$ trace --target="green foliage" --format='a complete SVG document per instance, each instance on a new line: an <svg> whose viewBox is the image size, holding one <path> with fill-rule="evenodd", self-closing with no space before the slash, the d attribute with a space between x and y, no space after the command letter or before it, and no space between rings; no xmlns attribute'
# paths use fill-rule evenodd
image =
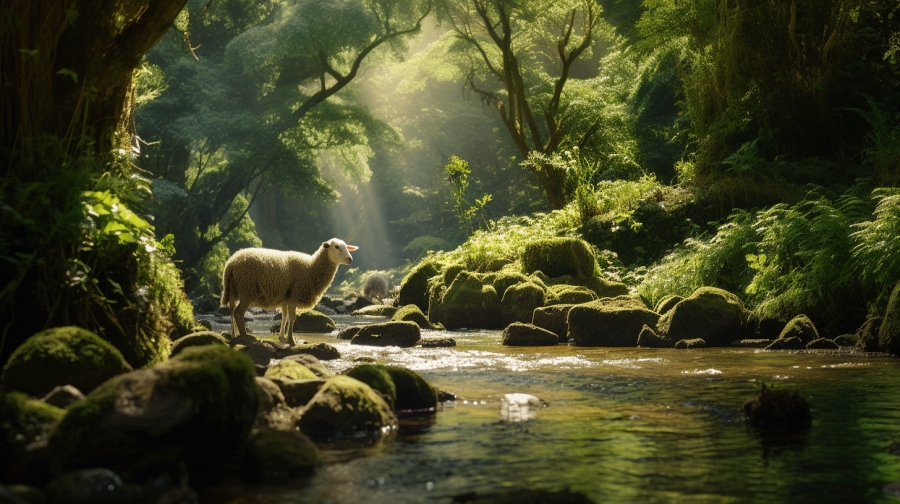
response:
<svg viewBox="0 0 900 504"><path fill-rule="evenodd" d="M853 242L851 254L854 265L854 270L862 284L870 294L875 294L874 298L879 306L884 302L894 284L900 279L900 188L880 188L874 190L872 194L875 201L874 219L861 221L853 226L854 230L850 236Z"/></svg>
<svg viewBox="0 0 900 504"><path fill-rule="evenodd" d="M481 199L476 199L474 204L470 205L465 198L465 194L468 188L469 184L468 178L471 173L468 162L454 155L450 158L449 162L445 167L445 171L447 175L447 180L453 185L453 208L462 229L469 235L472 233L472 220L478 212L482 212L482 220L484 220L484 206L493 199L491 194L484 194Z"/></svg>

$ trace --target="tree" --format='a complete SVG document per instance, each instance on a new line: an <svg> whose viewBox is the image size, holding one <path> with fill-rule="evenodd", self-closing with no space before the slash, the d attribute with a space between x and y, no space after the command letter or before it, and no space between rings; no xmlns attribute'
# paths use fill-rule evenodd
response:
<svg viewBox="0 0 900 504"><path fill-rule="evenodd" d="M573 65L577 60L590 54L598 21L599 6L589 0L548 1L544 0L511 1L507 0L440 0L438 18L452 29L444 41L448 60L455 64L465 85L485 101L495 106L523 159L533 152L550 156L567 142L578 144L577 140L569 139L570 132L566 122L566 86L572 75ZM538 164L531 168L545 192L551 209L563 208L568 198L564 172L548 164Z"/></svg>
<svg viewBox="0 0 900 504"><path fill-rule="evenodd" d="M148 56L148 62L159 67L170 79L168 89L141 110L138 117L144 138L161 143L147 150L144 163L159 179L158 185L169 198L157 211L159 233L172 232L176 237L178 257L189 270L242 221L236 218L217 234L206 230L220 223L239 194L244 194L252 206L258 195L276 191L327 201L336 195L319 168L330 161L360 178L367 176L368 138L397 136L392 129L376 121L358 101L349 85L356 78L364 61L379 53L399 57L405 52L405 40L420 30L422 20L432 9L428 0L346 0L327 2L308 0L276 0L256 8L248 0L232 0L206 8L206 1L189 3L190 20L184 30L190 36L191 51L185 50L175 33L166 44Z"/></svg>

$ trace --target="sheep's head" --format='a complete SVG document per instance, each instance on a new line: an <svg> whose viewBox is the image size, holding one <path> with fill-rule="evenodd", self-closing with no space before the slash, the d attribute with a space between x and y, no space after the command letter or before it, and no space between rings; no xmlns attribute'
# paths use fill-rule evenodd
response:
<svg viewBox="0 0 900 504"><path fill-rule="evenodd" d="M353 259L349 252L358 250L358 246L348 245L343 241L333 237L330 241L323 242L322 246L326 251L330 260L335 264L343 264L350 265Z"/></svg>

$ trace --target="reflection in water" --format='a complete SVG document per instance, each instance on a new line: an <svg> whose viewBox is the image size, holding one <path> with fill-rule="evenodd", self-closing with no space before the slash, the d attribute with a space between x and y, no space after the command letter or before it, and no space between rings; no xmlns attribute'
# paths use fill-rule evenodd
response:
<svg viewBox="0 0 900 504"><path fill-rule="evenodd" d="M524 422L537 418L539 410L547 406L545 402L538 398L529 394L517 393L505 394L501 400L501 417L504 421L511 422Z"/></svg>
<svg viewBox="0 0 900 504"><path fill-rule="evenodd" d="M335 372L351 368L361 356L414 369L438 387L457 394L458 400L442 404L435 416L402 420L398 435L364 443L322 446L326 464L313 476L288 487L248 490L239 503L450 503L454 496L474 492L481 496L516 489L582 492L596 502L759 502L763 503L828 502L898 502L882 489L900 479L900 458L886 449L900 434L900 365L895 358L844 351L814 352L770 352L740 348L683 350L560 346L531 348L500 346L500 331L426 332L428 337L454 337L456 348L412 349L364 347L338 341L331 335L295 335L311 342L327 342L339 348L343 358L324 363ZM787 438L767 437L745 425L740 405L758 391L758 382L777 382L779 387L800 390L813 409L813 425L808 432ZM552 405L521 422L510 421L502 412L521 402L507 399L520 394L541 399ZM339 325L377 321L337 316Z"/></svg>

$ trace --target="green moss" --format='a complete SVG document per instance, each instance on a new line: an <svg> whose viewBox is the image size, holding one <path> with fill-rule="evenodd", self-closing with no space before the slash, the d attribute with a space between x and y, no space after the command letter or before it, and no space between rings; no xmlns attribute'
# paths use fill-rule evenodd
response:
<svg viewBox="0 0 900 504"><path fill-rule="evenodd" d="M390 407L382 397L366 384L348 376L338 375L329 379L307 405L301 417L300 424L304 433L315 435L351 434L361 431L380 433L383 429L396 427L397 421Z"/></svg>
<svg viewBox="0 0 900 504"><path fill-rule="evenodd" d="M179 354L185 349L192 346L215 345L221 345L228 346L228 342L218 333L210 331L202 331L185 336L179 339L173 344L170 357L173 357Z"/></svg>
<svg viewBox="0 0 900 504"><path fill-rule="evenodd" d="M383 368L389 375L396 387L397 395L395 406L397 411L403 411L416 410L420 411L425 410L433 411L437 404L437 395L435 389L423 378L417 373L413 371L402 367L392 366L384 366Z"/></svg>
<svg viewBox="0 0 900 504"><path fill-rule="evenodd" d="M394 408L397 398L397 389L395 384L390 375L386 370L384 366L368 364L362 364L347 371L345 374L368 385L374 390L380 393L389 405Z"/></svg>
<svg viewBox="0 0 900 504"><path fill-rule="evenodd" d="M670 295L662 298L655 306L654 310L661 315L665 314L679 302L684 299L682 296L674 295Z"/></svg>
<svg viewBox="0 0 900 504"><path fill-rule="evenodd" d="M391 317L397 312L397 307L384 305L370 305L351 312L353 316L374 316Z"/></svg>
<svg viewBox="0 0 900 504"><path fill-rule="evenodd" d="M710 346L726 346L735 341L748 338L750 334L745 324L748 314L737 296L724 290L711 287L701 287L690 296L677 304L660 318L656 328L662 336L671 343L684 339L701 338Z"/></svg>
<svg viewBox="0 0 900 504"><path fill-rule="evenodd" d="M576 344L580 346L611 346L632 347L637 346L639 337L644 326L654 327L659 319L659 315L645 308L635 308L604 305L601 300L572 307L568 315L568 336L574 339Z"/></svg>
<svg viewBox="0 0 900 504"><path fill-rule="evenodd" d="M4 386L37 396L45 394L57 386L69 384L86 393L115 375L130 371L131 367L116 348L92 332L76 327L70 326L49 329L36 334L28 339L14 351L4 369L1 380Z"/></svg>
<svg viewBox="0 0 900 504"><path fill-rule="evenodd" d="M520 322L531 323L533 311L537 308L543 307L545 303L545 296L544 289L531 282L526 282L510 286L505 292L501 301L501 313L504 326L514 322Z"/></svg>
<svg viewBox="0 0 900 504"><path fill-rule="evenodd" d="M629 294L628 286L623 283L609 280L601 277L594 276L592 277L576 278L573 283L590 289L596 294L598 298L611 297L615 297Z"/></svg>
<svg viewBox="0 0 900 504"><path fill-rule="evenodd" d="M804 345L820 338L817 329L811 320L806 315L800 314L789 321L779 335L778 339L787 339L793 337L799 338Z"/></svg>
<svg viewBox="0 0 900 504"><path fill-rule="evenodd" d="M597 270L595 255L591 246L582 239L561 237L537 240L526 244L522 256L523 267L526 273L541 271L550 277L556 277L567 274L577 277L593 277Z"/></svg>
<svg viewBox="0 0 900 504"><path fill-rule="evenodd" d="M331 318L315 310L305 310L298 313L295 319L292 332L321 333L328 333L336 330L336 324Z"/></svg>
<svg viewBox="0 0 900 504"><path fill-rule="evenodd" d="M440 303L443 323L446 328L455 329L463 327L472 328L499 328L503 324L500 315L500 300L494 288L488 285L483 285L478 276L467 271L462 271L443 296Z"/></svg>
<svg viewBox="0 0 900 504"><path fill-rule="evenodd" d="M880 350L893 355L900 355L900 282L894 288L889 299L886 311L878 333L878 345Z"/></svg>
<svg viewBox="0 0 900 504"><path fill-rule="evenodd" d="M442 285L449 287L460 273L466 269L465 264L461 263L457 263L446 266L441 274L442 280Z"/></svg>
<svg viewBox="0 0 900 504"><path fill-rule="evenodd" d="M519 272L504 271L496 274L491 282L485 280L485 284L490 283L494 288L500 298L502 298L508 288L511 286L529 281L529 277Z"/></svg>
<svg viewBox="0 0 900 504"><path fill-rule="evenodd" d="M20 392L9 392L0 395L0 438L3 442L0 446L0 461L11 461L16 452L22 449L28 444L42 439L46 439L53 425L65 416L66 410L45 403Z"/></svg>
<svg viewBox="0 0 900 504"><path fill-rule="evenodd" d="M428 284L428 280L440 273L440 268L438 263L434 261L426 260L414 267L406 277L400 282L400 290L398 296L398 302L401 306L409 304L414 304L424 311L428 310L428 297L429 293Z"/></svg>
<svg viewBox="0 0 900 504"><path fill-rule="evenodd" d="M434 327L422 311L415 304L410 304L397 309L391 319L393 321L407 321L416 323L421 329L434 329Z"/></svg>
<svg viewBox="0 0 900 504"><path fill-rule="evenodd" d="M589 302L597 299L596 293L587 287L574 285L559 284L548 287L548 297L552 297L552 304L577 304ZM546 304L551 304L549 299Z"/></svg>
<svg viewBox="0 0 900 504"><path fill-rule="evenodd" d="M317 447L308 437L297 431L282 431L266 427L253 432L248 442L244 466L245 473L256 479L293 477L307 475L323 464L321 455Z"/></svg>
<svg viewBox="0 0 900 504"><path fill-rule="evenodd" d="M270 379L275 378L280 378L292 380L301 380L316 379L319 377L306 367L298 362L290 360L281 360L276 364L269 366L265 373L265 377Z"/></svg>

